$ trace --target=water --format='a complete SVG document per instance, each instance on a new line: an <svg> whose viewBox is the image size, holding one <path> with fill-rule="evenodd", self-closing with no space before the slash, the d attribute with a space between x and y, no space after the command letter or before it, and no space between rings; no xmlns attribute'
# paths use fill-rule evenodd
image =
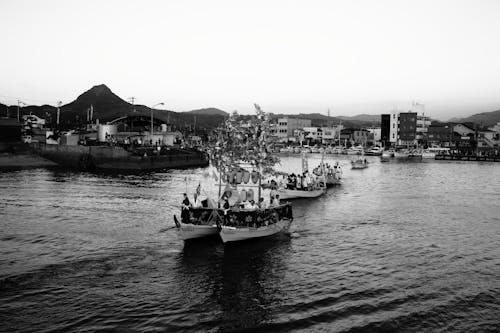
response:
<svg viewBox="0 0 500 333"><path fill-rule="evenodd" d="M344 156L344 185L330 190L323 198L293 203L295 218L289 233L272 238L224 246L217 239L183 245L172 230L161 231L173 225L172 214L177 213L183 191L193 192L199 181L206 192L215 182L204 176L204 169L173 171L136 175L109 175L41 169L1 172L0 179L0 331L72 332L118 331L143 332L180 332L254 330L281 332L289 331L368 332L378 331L459 332L500 330L500 166L492 163L457 162L381 163L375 157L367 170L350 170ZM283 169L297 171L301 164L297 157L283 157ZM308 163L314 167L320 160L313 156Z"/></svg>

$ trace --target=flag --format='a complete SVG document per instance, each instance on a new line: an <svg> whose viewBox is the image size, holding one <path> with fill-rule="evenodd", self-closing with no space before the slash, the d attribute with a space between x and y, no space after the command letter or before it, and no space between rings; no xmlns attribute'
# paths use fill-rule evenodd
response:
<svg viewBox="0 0 500 333"><path fill-rule="evenodd" d="M308 162L306 158L305 153L303 153L302 156L302 171L303 173L307 171L308 171Z"/></svg>

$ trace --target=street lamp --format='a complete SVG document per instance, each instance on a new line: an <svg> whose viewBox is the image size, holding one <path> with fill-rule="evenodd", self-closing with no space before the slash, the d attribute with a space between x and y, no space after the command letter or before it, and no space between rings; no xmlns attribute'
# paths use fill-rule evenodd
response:
<svg viewBox="0 0 500 333"><path fill-rule="evenodd" d="M21 104L25 106L28 105L22 101L18 100L17 103L18 104L17 107L17 121L20 122L20 108Z"/></svg>
<svg viewBox="0 0 500 333"><path fill-rule="evenodd" d="M153 135L153 108L159 105L165 105L163 104L165 103L161 102L159 103L158 103L150 107L151 113L151 135Z"/></svg>

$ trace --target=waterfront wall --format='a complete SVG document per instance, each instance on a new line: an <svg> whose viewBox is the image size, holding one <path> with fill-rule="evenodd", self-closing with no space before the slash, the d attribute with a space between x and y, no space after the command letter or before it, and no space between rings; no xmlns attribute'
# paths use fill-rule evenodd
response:
<svg viewBox="0 0 500 333"><path fill-rule="evenodd" d="M82 169L91 169L95 168L99 169L120 170L144 170L170 168L177 168L201 166L209 165L204 155L200 153L189 152L161 155L134 155L123 148L118 146L78 146L56 145L48 145L36 143L32 147L38 154L59 164L68 167Z"/></svg>

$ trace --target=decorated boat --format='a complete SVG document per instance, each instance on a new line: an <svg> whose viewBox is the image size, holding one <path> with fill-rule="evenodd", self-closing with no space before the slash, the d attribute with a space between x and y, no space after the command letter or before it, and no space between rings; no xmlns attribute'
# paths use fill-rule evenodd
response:
<svg viewBox="0 0 500 333"><path fill-rule="evenodd" d="M174 218L180 236L184 239L207 236L212 234L214 229L218 232L224 243L269 236L273 235L287 229L293 219L291 203L280 203L279 198L270 198L270 202L265 201L262 194L262 177L271 175L275 173L273 166L280 161L267 144L267 136L270 132L269 118L256 103L256 116L249 118L240 116L234 111L217 131L217 138L213 140L209 155L212 167L217 170L212 172L212 176L218 183L218 191L217 200L207 200L206 207L189 209L189 219L186 214L182 222Z"/></svg>
<svg viewBox="0 0 500 333"><path fill-rule="evenodd" d="M291 174L291 181L284 186L278 187L277 191L279 198L284 200L288 199L315 198L321 196L326 192L326 187L325 172L321 171L321 175L317 175L314 173L309 173L307 158L303 152L302 157L302 174Z"/></svg>
<svg viewBox="0 0 500 333"><path fill-rule="evenodd" d="M324 162L324 154L320 163L317 167L313 169L313 173L317 176L325 176L325 183L327 187L336 185L340 185L342 184L341 180L343 175L342 170L338 161L332 166L329 164Z"/></svg>
<svg viewBox="0 0 500 333"><path fill-rule="evenodd" d="M228 212L223 222L218 225L221 239L225 243L246 240L256 238L271 236L280 232L288 230L290 224L293 220L292 207L290 203L286 203L265 209L261 209L253 211L241 210L235 210Z"/></svg>

